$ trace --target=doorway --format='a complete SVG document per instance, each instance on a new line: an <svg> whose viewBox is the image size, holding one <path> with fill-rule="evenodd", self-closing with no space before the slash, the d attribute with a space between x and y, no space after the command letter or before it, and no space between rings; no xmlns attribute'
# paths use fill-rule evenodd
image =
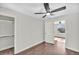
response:
<svg viewBox="0 0 79 59"><path fill-rule="evenodd" d="M59 53L62 54L60 53L65 54L65 46L66 34L65 25L66 21L64 20L55 20L57 21L52 22L54 21L47 21L45 24L45 41L48 43L54 44L52 46L56 47L52 49L57 49L55 50L60 51L58 50L63 51ZM57 29L60 28L62 29ZM60 24L61 22L61 26ZM57 52L57 53L58 53L59 52Z"/></svg>
<svg viewBox="0 0 79 59"><path fill-rule="evenodd" d="M66 35L65 22L67 21L63 20L59 20L61 21L55 21L54 24L54 37L55 43L58 42L60 42L64 44L65 46Z"/></svg>
<svg viewBox="0 0 79 59"><path fill-rule="evenodd" d="M64 42L65 45L66 32L65 27L66 21L64 20L58 20L53 22L51 21L46 21L45 24L45 41L49 43L55 44L57 42L55 41L60 41Z"/></svg>

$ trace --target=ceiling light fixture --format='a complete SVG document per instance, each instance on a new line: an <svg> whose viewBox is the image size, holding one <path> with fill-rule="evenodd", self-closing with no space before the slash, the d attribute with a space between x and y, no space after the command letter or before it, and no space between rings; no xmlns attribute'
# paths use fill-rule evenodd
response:
<svg viewBox="0 0 79 59"><path fill-rule="evenodd" d="M50 15L50 13L45 14L48 15Z"/></svg>

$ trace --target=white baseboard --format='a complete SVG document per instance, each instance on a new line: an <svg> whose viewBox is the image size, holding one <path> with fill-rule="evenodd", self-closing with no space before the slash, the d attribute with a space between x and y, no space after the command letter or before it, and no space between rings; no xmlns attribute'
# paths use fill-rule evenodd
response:
<svg viewBox="0 0 79 59"><path fill-rule="evenodd" d="M15 50L14 53L15 54L17 54L25 50L30 48L43 42L44 41L41 41L32 45L22 49L16 52Z"/></svg>
<svg viewBox="0 0 79 59"><path fill-rule="evenodd" d="M8 46L6 47L0 48L0 51L8 49L14 47L14 45L10 45L12 46Z"/></svg>
<svg viewBox="0 0 79 59"><path fill-rule="evenodd" d="M79 52L79 49L75 49L70 47L66 47L66 48L76 52Z"/></svg>

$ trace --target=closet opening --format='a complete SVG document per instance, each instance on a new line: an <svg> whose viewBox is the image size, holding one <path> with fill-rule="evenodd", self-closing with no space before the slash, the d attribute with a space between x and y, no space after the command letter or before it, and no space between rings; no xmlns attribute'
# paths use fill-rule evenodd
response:
<svg viewBox="0 0 79 59"><path fill-rule="evenodd" d="M4 16L6 15L0 15L0 55L10 55L14 54L14 21L15 23L14 19L15 21L14 17Z"/></svg>

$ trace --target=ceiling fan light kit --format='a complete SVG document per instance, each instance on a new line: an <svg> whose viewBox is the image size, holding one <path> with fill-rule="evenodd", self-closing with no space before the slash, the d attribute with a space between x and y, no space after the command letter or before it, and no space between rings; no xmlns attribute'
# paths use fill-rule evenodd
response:
<svg viewBox="0 0 79 59"><path fill-rule="evenodd" d="M45 3L43 4L45 9L46 13L45 12L43 13L34 13L37 14L46 14L41 18L44 18L49 15L52 16L53 16L53 13L56 12L61 11L66 9L66 6L61 7L54 10L50 11L49 3Z"/></svg>
<svg viewBox="0 0 79 59"><path fill-rule="evenodd" d="M50 13L46 13L46 15L50 15Z"/></svg>

